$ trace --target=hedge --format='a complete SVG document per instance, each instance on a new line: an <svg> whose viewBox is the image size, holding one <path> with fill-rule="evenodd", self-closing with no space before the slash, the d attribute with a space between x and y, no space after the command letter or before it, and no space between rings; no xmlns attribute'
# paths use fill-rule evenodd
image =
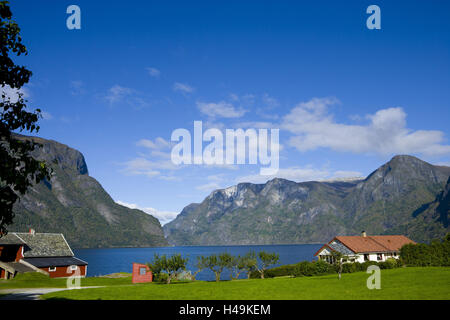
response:
<svg viewBox="0 0 450 320"><path fill-rule="evenodd" d="M408 266L450 266L450 232L442 241L436 240L432 241L431 244L410 244L403 246L400 250L400 256L403 263Z"/></svg>

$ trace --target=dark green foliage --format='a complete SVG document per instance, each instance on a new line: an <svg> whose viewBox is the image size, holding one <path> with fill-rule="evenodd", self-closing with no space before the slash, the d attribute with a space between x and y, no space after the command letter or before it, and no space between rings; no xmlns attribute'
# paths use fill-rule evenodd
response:
<svg viewBox="0 0 450 320"><path fill-rule="evenodd" d="M295 264L281 266L265 270L265 277L268 278L288 276L300 277L307 276L315 276L338 273L338 269L336 265L332 265L324 261L315 261L311 262L303 261L302 262ZM380 267L380 269L390 269L400 267L402 266L400 261L392 258L393 261L379 262L373 261L369 261L362 263L355 262L353 263L342 263L342 273L365 272L370 265L376 265ZM259 272L252 272L251 278L259 278Z"/></svg>
<svg viewBox="0 0 450 320"><path fill-rule="evenodd" d="M16 65L9 55L18 56L27 54L27 50L22 41L19 27L12 19L12 15L8 1L0 1L0 83L1 89L0 118L0 235L7 233L6 226L11 224L14 218L13 205L19 198L19 194L23 195L32 184L50 176L50 172L47 168L45 163L34 159L30 154L38 145L32 141L16 140L14 131L20 131L39 132L37 122L40 116L39 108L34 112L28 112L26 102L23 98L23 94L18 89L28 82L32 73L24 67ZM17 90L17 99L12 98L5 93L9 88Z"/></svg>
<svg viewBox="0 0 450 320"><path fill-rule="evenodd" d="M400 257L403 263L408 266L450 266L450 238L448 233L441 242L436 240L431 242L431 244L409 244L402 247L400 251Z"/></svg>
<svg viewBox="0 0 450 320"><path fill-rule="evenodd" d="M257 269L257 266L258 262L256 256L256 254L252 251L250 252L249 252L244 256L242 258L242 266L243 270L247 273L247 278L251 279L250 278L253 271L254 273Z"/></svg>
<svg viewBox="0 0 450 320"><path fill-rule="evenodd" d="M153 274L155 274L156 281L161 282L164 278L169 285L171 280L175 278L178 274L186 269L186 265L189 258L183 258L180 254L176 254L169 257L165 255L161 255L155 254L152 262L147 264L152 271Z"/></svg>
<svg viewBox="0 0 450 320"><path fill-rule="evenodd" d="M298 263L294 270L294 274L293 275L297 277L302 276L311 276L316 275L316 270L315 265L311 262L305 261Z"/></svg>
<svg viewBox="0 0 450 320"><path fill-rule="evenodd" d="M318 261L310 262L304 261L296 265L293 276L299 277L300 276L310 276L330 274L335 272L335 268L331 265L323 261Z"/></svg>

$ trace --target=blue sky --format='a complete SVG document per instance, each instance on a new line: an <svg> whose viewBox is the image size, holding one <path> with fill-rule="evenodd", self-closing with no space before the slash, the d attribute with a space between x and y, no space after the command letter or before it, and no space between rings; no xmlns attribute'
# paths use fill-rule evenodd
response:
<svg viewBox="0 0 450 320"><path fill-rule="evenodd" d="M260 167L253 165L223 167L200 165L175 167L170 160L170 139L173 129L185 128L193 132L193 121L200 120L210 128L279 128L281 150L278 176L298 181L326 179L338 177L365 176L396 154L411 154L433 163L450 165L450 58L450 3L442 1L321 1L320 5L310 1L65 1L40 0L36 1L13 1L12 8L30 54L17 60L33 71L31 82L24 90L32 108L40 108L45 112L39 135L45 138L57 140L81 151L87 160L90 174L100 182L114 200L141 208L156 215L164 224L190 202L200 202L214 189L231 186L241 181L263 182L269 178L258 175ZM68 30L66 9L71 3L81 7L81 30ZM381 30L368 30L366 7L376 3L381 9Z"/></svg>

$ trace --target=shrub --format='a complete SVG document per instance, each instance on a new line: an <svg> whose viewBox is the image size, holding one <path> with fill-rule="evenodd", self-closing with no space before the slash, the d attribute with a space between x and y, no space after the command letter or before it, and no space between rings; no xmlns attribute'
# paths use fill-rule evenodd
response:
<svg viewBox="0 0 450 320"><path fill-rule="evenodd" d="M435 240L430 243L432 244L408 244L404 246L400 250L400 257L402 263L408 266L450 266L450 247L449 234L441 241Z"/></svg>
<svg viewBox="0 0 450 320"><path fill-rule="evenodd" d="M342 271L344 273L352 273L360 271L362 271L361 264L357 262L353 263L347 263L343 264Z"/></svg>
<svg viewBox="0 0 450 320"><path fill-rule="evenodd" d="M162 283L167 283L169 277L168 274L164 273L156 273L158 274L154 274L153 281L153 282Z"/></svg>
<svg viewBox="0 0 450 320"><path fill-rule="evenodd" d="M297 264L294 270L294 276L298 277L303 276L308 276L321 275L335 273L335 267L323 261L319 261L309 262L305 261L298 264Z"/></svg>
<svg viewBox="0 0 450 320"><path fill-rule="evenodd" d="M311 276L316 275L316 269L313 264L313 263L305 261L303 262L298 263L294 270L294 276L296 277L307 276Z"/></svg>
<svg viewBox="0 0 450 320"><path fill-rule="evenodd" d="M327 274L334 273L335 271L332 265L324 261L316 261L318 262L313 262L315 265L315 269L316 267L317 274Z"/></svg>

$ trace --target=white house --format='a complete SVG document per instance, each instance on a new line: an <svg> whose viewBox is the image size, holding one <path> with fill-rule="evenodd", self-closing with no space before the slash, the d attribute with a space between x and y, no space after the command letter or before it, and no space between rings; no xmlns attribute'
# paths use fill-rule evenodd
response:
<svg viewBox="0 0 450 320"><path fill-rule="evenodd" d="M362 232L361 236L337 236L329 242L321 247L315 254L319 260L323 260L334 264L334 259L332 255L333 251L339 252L343 255L349 257L350 262L379 261L377 262L385 261L389 258L398 258L400 249L404 244L416 243L403 235L389 235L367 236L365 232Z"/></svg>

